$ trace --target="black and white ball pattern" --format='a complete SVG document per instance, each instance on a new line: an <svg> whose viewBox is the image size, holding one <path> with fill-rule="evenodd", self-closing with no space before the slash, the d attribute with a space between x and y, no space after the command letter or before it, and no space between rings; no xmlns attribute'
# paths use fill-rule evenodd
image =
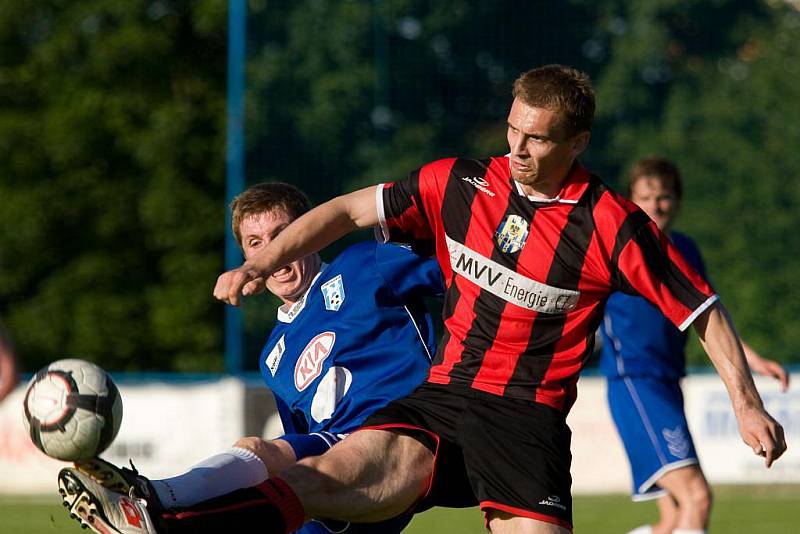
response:
<svg viewBox="0 0 800 534"><path fill-rule="evenodd" d="M82 460L96 457L109 446L118 433L122 417L122 402L118 389L106 372L97 365L81 359L65 359L54 362L37 372L28 385L23 404L25 425L34 444L47 455L61 460L70 461Z"/></svg>

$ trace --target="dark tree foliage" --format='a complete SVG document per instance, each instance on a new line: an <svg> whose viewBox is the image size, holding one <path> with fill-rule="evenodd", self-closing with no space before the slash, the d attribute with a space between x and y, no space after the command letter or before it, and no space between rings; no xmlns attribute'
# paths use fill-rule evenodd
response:
<svg viewBox="0 0 800 534"><path fill-rule="evenodd" d="M222 264L223 184L226 11L225 2L119 2L111 0L3 2L0 8L0 229L0 313L12 333L25 368L32 371L52 359L74 355L97 361L113 369L220 369L220 309L209 299L209 289Z"/></svg>
<svg viewBox="0 0 800 534"><path fill-rule="evenodd" d="M598 112L590 149L581 160L612 184L635 158L656 152L674 158L685 172L687 195L679 228L699 238L713 279L746 338L764 354L789 361L800 334L799 299L788 298L798 274L796 224L800 190L792 178L800 164L795 148L800 140L798 13L782 0L597 0L476 2L465 0L298 0L294 2L248 2L247 125L247 181L280 180L297 184L317 203L345 191L403 175L434 158L457 155L482 157L506 152L505 125L512 81L522 70L548 63L567 63L591 73L598 91ZM222 366L222 308L210 295L223 258L227 2L223 1L22 0L0 3L0 314L14 337L28 371L64 355L91 358L112 369L217 370ZM246 304L247 358L252 364L274 318L274 299L252 299Z"/></svg>

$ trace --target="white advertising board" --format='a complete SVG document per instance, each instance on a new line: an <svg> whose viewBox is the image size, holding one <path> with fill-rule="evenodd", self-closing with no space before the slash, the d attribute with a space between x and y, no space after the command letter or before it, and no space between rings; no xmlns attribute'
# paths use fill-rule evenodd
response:
<svg viewBox="0 0 800 534"><path fill-rule="evenodd" d="M137 384L118 384L123 401L123 418L119 434L111 446L102 456L117 465L127 465L130 457L141 472L155 478L176 475L198 461L230 447L244 433L244 382L233 378L225 378L214 381L175 383L154 382ZM34 446L24 430L21 404L25 387L18 387L12 395L0 404L0 493L55 493L57 472L67 463L48 458Z"/></svg>
<svg viewBox="0 0 800 534"><path fill-rule="evenodd" d="M131 457L142 473L154 478L172 476L201 460L229 447L244 434L246 384L238 379L225 378L213 381L177 383L154 382L119 385L124 404L124 416L119 436L103 456L118 465L126 465ZM792 377L797 390L782 394L771 380L756 379L767 408L786 429L789 451L770 470L765 469L763 459L757 457L742 443L725 388L717 375L696 375L686 378L683 385L687 415L704 470L712 483L800 483L800 374ZM607 408L605 380L599 377L585 377L580 380L578 399L568 419L572 432L572 454L573 492L578 493L628 492L630 488L629 466ZM48 458L36 449L26 434L22 423L21 404L24 390L22 386L0 405L0 494L55 494L57 470L68 464ZM265 429L271 437L279 433L279 424L272 418Z"/></svg>

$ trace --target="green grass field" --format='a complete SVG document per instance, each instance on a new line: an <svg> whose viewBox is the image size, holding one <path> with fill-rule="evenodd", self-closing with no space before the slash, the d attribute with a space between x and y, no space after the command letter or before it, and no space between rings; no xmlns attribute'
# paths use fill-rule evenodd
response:
<svg viewBox="0 0 800 534"><path fill-rule="evenodd" d="M710 529L712 533L739 534L767 533L771 534L800 533L800 486L786 485L782 486L737 486L717 487L714 513ZM634 527L655 519L656 511L654 503L632 503L626 495L580 496L575 498L575 531L579 533L604 534L623 534ZM30 498L0 496L0 534L42 534L83 532L76 522L69 520L64 509L56 499ZM478 509L456 510L436 509L417 516L406 531L411 534L456 534L483 533L482 515Z"/></svg>

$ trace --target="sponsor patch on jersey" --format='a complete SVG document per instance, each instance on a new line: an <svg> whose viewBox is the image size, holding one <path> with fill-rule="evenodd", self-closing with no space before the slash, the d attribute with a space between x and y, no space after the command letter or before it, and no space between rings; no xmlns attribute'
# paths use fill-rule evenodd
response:
<svg viewBox="0 0 800 534"><path fill-rule="evenodd" d="M574 309L580 297L580 291L564 289L544 284L520 274L482 255L447 236L446 237L451 267L453 271L474 283L483 289L506 301L522 308L548 314L563 314Z"/></svg>
<svg viewBox="0 0 800 534"><path fill-rule="evenodd" d="M302 391L308 387L321 373L324 362L332 352L335 342L336 337L334 332L323 332L314 337L305 347L299 357L296 363L294 375L295 384L297 391Z"/></svg>
<svg viewBox="0 0 800 534"><path fill-rule="evenodd" d="M265 365L269 370L272 376L274 377L283 355L285 351L285 336L281 336L265 359Z"/></svg>
<svg viewBox="0 0 800 534"><path fill-rule="evenodd" d="M345 291L341 274L324 283L321 286L321 290L323 294L325 309L331 311L338 311L345 300Z"/></svg>
<svg viewBox="0 0 800 534"><path fill-rule="evenodd" d="M495 240L500 250L506 253L515 253L522 249L525 244L528 234L528 222L520 216L512 214L507 216L500 224L495 233Z"/></svg>

